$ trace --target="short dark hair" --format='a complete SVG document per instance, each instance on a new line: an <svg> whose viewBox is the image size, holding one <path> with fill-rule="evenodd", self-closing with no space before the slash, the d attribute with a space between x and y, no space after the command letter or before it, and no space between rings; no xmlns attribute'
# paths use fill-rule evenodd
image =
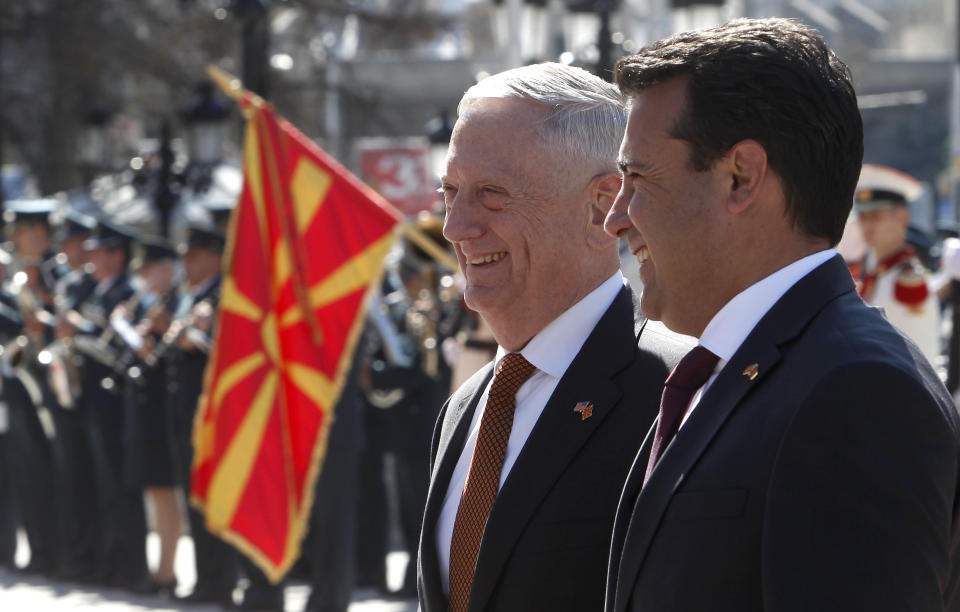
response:
<svg viewBox="0 0 960 612"><path fill-rule="evenodd" d="M753 138L765 148L769 166L783 181L787 210L795 227L811 236L828 238L832 246L838 242L850 211L863 157L863 127L849 70L814 30L789 19L736 19L718 27L681 33L659 41L617 62L614 79L623 93L631 98L646 88L677 78L688 78L686 104L671 130L672 136L690 142L692 149L691 164L696 171L705 171L739 141Z"/></svg>

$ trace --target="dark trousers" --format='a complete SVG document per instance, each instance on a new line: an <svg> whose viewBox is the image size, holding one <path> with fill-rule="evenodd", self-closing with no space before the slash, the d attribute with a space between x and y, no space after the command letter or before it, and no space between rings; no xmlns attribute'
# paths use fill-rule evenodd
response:
<svg viewBox="0 0 960 612"><path fill-rule="evenodd" d="M237 555L233 548L221 539L210 533L206 528L204 515L188 503L188 517L191 537L194 548L197 581L194 591L217 599L229 601L237 580ZM189 500L190 488L190 471L192 463L192 445L189 431L175 432L175 459L185 499Z"/></svg>
<svg viewBox="0 0 960 612"><path fill-rule="evenodd" d="M9 465L5 450L8 436L4 433L0 433L0 567L12 567L14 563L14 557L16 550L16 525L13 493L8 472Z"/></svg>
<svg viewBox="0 0 960 612"><path fill-rule="evenodd" d="M356 553L356 513L360 431L362 416L354 387L348 384L336 409L336 418L329 435L327 451L322 470L317 480L308 539L304 549L310 557L312 591L305 610L312 612L346 612L350 602L355 581Z"/></svg>
<svg viewBox="0 0 960 612"><path fill-rule="evenodd" d="M394 453L399 507L400 524L409 558L405 573L403 590L409 593L415 592L417 583L417 554L423 515L429 484L429 445L421 449L407 449Z"/></svg>
<svg viewBox="0 0 960 612"><path fill-rule="evenodd" d="M31 552L30 569L46 573L56 569L60 555L61 540L57 513L58 503L51 441L41 422L39 413L21 383L16 378L4 378L3 383L3 397L8 404L10 425L5 446L5 461L16 506L16 517L26 533Z"/></svg>
<svg viewBox="0 0 960 612"><path fill-rule="evenodd" d="M142 491L126 486L122 477L124 455L123 430L123 404L119 395L101 389L85 396L84 416L88 441L96 476L98 505L101 521L101 536L98 556L101 576L107 583L121 586L134 584L147 575L145 545L147 529Z"/></svg>
<svg viewBox="0 0 960 612"><path fill-rule="evenodd" d="M368 445L360 452L356 527L357 585L361 587L373 587L386 592L386 555L389 549L388 536L388 505L384 477L384 454L382 446L371 444L368 438Z"/></svg>
<svg viewBox="0 0 960 612"><path fill-rule="evenodd" d="M93 571L96 566L102 534L99 523L100 519L97 491L97 478L85 422L80 410L66 410L57 406L52 409L57 435L53 449L56 475L56 485L60 507L60 526L63 542L61 565L65 577L80 577Z"/></svg>

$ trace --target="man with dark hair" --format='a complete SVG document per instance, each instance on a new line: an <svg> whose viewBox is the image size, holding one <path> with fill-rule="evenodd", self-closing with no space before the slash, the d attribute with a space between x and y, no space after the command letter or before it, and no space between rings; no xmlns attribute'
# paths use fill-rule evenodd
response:
<svg viewBox="0 0 960 612"><path fill-rule="evenodd" d="M641 265L643 313L676 331L699 337L699 345L682 360L666 382L658 420L648 435L626 482L614 527L606 603L608 611L769 610L936 610L957 608L958 476L960 472L960 420L947 392L916 346L860 300L845 264L834 250L851 207L862 155L862 125L848 71L813 30L785 19L737 20L717 28L679 34L618 62L616 82L633 103L619 158L624 184L605 222L609 233L625 238Z"/></svg>

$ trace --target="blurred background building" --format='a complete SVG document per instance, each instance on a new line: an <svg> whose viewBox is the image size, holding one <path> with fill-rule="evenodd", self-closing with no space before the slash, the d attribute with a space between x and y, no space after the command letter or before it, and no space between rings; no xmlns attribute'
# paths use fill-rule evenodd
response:
<svg viewBox="0 0 960 612"><path fill-rule="evenodd" d="M243 77L245 85L272 101L279 111L347 165L359 171L366 150L397 149L375 161L373 181L399 195L417 192L422 207L431 186L430 144L442 151L461 93L481 76L521 63L552 60L584 66L607 76L615 59L671 32L719 23L735 16L789 16L815 27L850 65L860 96L866 131L866 161L896 167L927 183L930 193L914 216L929 231L939 219L953 220L952 193L951 87L956 53L957 3L941 0L361 0L20 0L0 5L0 147L3 199L80 190L97 205L121 207L138 200L163 213L184 198L220 189L224 198L240 186L235 172L216 170L219 165L238 166L241 118L232 106L216 99L217 92L198 90L208 63ZM201 146L189 139L199 129L210 142ZM203 95L214 97L213 108L197 108Z"/></svg>

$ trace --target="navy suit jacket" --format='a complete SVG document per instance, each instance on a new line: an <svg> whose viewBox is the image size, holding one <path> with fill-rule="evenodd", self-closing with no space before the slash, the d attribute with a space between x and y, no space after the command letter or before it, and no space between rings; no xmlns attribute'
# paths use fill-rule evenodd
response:
<svg viewBox="0 0 960 612"><path fill-rule="evenodd" d="M932 610L957 608L958 476L960 469L960 421L948 392L917 348L856 295L850 274L840 257L834 257L803 278L774 305L719 374L662 457L646 485L641 488L653 435L648 434L625 486L615 524L608 573L606 611L683 612L687 611Z"/></svg>
<svg viewBox="0 0 960 612"><path fill-rule="evenodd" d="M499 492L485 528L471 594L469 610L579 612L602 609L607 551L616 507L624 479L649 426L658 412L663 382L672 367L692 345L690 338L674 335L659 324L645 324L629 288L624 287L598 323L554 391ZM421 609L425 612L447 611L448 601L441 585L434 533L453 470L461 454L476 405L491 376L491 363L466 382L447 402L439 417L432 444L431 480L419 550L418 583ZM577 402L593 402L593 415L585 419L573 411Z"/></svg>

